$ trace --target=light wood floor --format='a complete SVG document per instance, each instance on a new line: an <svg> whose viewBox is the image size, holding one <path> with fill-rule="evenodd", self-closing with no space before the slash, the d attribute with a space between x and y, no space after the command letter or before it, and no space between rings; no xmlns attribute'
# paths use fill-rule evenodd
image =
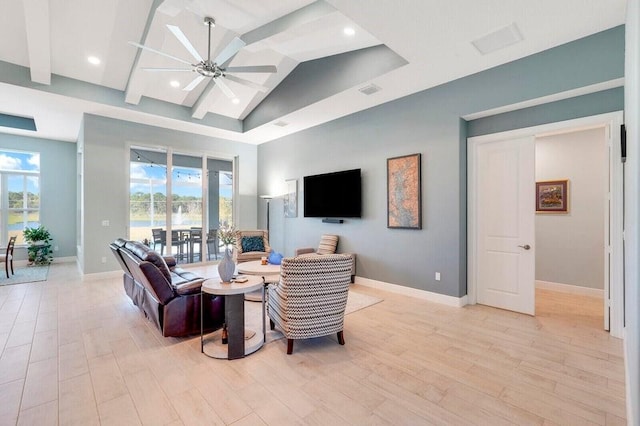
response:
<svg viewBox="0 0 640 426"><path fill-rule="evenodd" d="M0 287L0 424L48 425L207 424L260 425L310 424L315 425L369 424L552 425L625 425L623 344L602 330L601 308L592 299L543 291L538 294L537 318L482 306L453 308L358 286L358 291L384 298L383 302L345 317L345 347L337 344L334 336L296 343L293 356L285 355L286 342L279 339L243 360L227 361L209 359L199 352L199 338L179 339L161 337L125 296L120 277L82 280L73 264L52 265L48 282Z"/></svg>

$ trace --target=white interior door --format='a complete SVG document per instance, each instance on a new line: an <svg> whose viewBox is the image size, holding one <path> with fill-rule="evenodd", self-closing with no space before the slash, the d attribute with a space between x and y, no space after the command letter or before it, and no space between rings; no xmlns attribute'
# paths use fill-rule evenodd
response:
<svg viewBox="0 0 640 426"><path fill-rule="evenodd" d="M535 311L535 173L535 152L534 137L521 138L483 143L477 146L476 166L477 189L476 205L477 217L477 303L533 315Z"/></svg>

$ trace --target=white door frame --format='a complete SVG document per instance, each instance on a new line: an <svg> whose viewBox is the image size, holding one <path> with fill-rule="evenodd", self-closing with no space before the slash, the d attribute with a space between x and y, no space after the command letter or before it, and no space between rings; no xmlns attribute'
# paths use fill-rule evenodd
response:
<svg viewBox="0 0 640 426"><path fill-rule="evenodd" d="M620 160L620 138L619 129L623 121L623 111L610 113L519 129L493 134L467 138L467 178L468 182L467 201L467 256L468 268L467 291L469 304L476 304L477 296L476 261L478 257L477 250L477 176L476 167L477 157L476 146L481 143L531 136L538 137L545 134L607 126L608 143L609 195L609 246L605 243L605 265L608 257L609 267L608 274L605 278L605 306L609 301L610 332L613 337L623 338L623 283L623 179L622 164Z"/></svg>

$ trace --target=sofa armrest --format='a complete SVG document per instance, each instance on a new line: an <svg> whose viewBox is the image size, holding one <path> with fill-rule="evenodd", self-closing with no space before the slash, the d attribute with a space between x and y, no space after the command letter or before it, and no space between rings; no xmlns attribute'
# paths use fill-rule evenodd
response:
<svg viewBox="0 0 640 426"><path fill-rule="evenodd" d="M175 286L176 293L179 295L184 295L195 294L200 293L202 285L202 279L197 281L193 281L182 284Z"/></svg>
<svg viewBox="0 0 640 426"><path fill-rule="evenodd" d="M163 258L170 269L176 266L177 264L175 257L171 256L163 256Z"/></svg>
<svg viewBox="0 0 640 426"><path fill-rule="evenodd" d="M304 254L314 253L316 249L312 248L300 248L295 250L295 256L298 256Z"/></svg>

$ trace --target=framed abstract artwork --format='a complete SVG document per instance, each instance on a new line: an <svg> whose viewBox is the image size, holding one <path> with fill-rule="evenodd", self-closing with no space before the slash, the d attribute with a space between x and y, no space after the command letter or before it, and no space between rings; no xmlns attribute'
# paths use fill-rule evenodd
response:
<svg viewBox="0 0 640 426"><path fill-rule="evenodd" d="M421 182L421 153L403 156L391 158L387 159L387 190L388 194L387 217L387 228L422 229Z"/></svg>
<svg viewBox="0 0 640 426"><path fill-rule="evenodd" d="M547 181L536 182L536 213L556 213L565 214L569 212L568 206L569 208L568 179L563 180Z"/></svg>
<svg viewBox="0 0 640 426"><path fill-rule="evenodd" d="M284 214L286 218L293 218L297 217L297 179L290 179L285 181L286 183L286 193L284 197Z"/></svg>

